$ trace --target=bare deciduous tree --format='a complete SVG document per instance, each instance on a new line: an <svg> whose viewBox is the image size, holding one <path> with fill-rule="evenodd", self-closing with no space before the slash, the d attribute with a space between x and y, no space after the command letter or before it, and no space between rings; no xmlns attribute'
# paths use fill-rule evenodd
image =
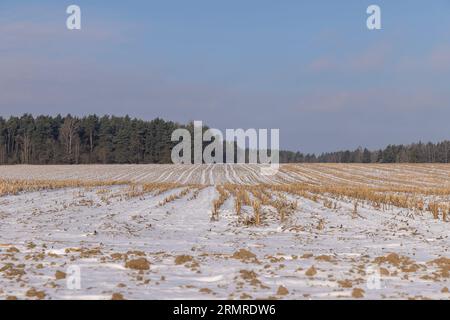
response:
<svg viewBox="0 0 450 320"><path fill-rule="evenodd" d="M76 134L78 127L78 125L77 120L70 116L67 116L65 119L63 124L60 129L60 136L63 144L64 144L65 155L69 161L73 160L73 147Z"/></svg>

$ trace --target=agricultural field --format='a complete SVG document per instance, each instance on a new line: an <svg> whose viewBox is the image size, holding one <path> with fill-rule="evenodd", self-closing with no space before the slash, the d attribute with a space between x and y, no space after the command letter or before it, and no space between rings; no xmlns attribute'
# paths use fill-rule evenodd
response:
<svg viewBox="0 0 450 320"><path fill-rule="evenodd" d="M275 176L261 175L261 166L247 164L217 165L106 165L52 166L0 166L0 299L450 299L450 165L428 164L314 164L282 165Z"/></svg>

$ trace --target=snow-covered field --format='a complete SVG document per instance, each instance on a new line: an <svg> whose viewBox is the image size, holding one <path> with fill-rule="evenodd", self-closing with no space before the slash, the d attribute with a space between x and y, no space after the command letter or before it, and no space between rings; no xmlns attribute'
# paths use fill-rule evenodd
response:
<svg viewBox="0 0 450 320"><path fill-rule="evenodd" d="M158 165L56 166L0 166L0 184L14 183L9 179L30 181L41 180L124 181L124 185L30 190L0 193L0 299L122 299L320 299L349 298L402 299L415 298L448 299L450 284L450 235L448 210L450 201L450 165L336 165L314 164L310 165L284 165L276 176L262 176L257 165L194 165L190 166ZM145 182L151 186L146 190L142 186Z"/></svg>
<svg viewBox="0 0 450 320"><path fill-rule="evenodd" d="M215 164L193 165L175 165L165 164L163 165L60 165L30 166L26 165L8 166L0 166L0 178L9 179L72 180L105 180L128 181L139 183L160 182L166 182L200 184L210 185L227 183L246 184L271 183L299 183L303 182L320 183L328 182L333 183L361 183L373 185L397 184L404 186L417 186L426 187L430 186L445 187L450 187L450 166L438 164L320 164L283 165L275 176L262 176L260 166L252 164Z"/></svg>

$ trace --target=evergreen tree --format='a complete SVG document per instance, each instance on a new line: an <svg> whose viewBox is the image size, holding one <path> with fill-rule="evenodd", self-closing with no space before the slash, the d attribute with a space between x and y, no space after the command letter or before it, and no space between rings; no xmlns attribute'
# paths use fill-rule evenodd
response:
<svg viewBox="0 0 450 320"><path fill-rule="evenodd" d="M128 163L171 163L171 150L177 142L171 142L172 132L178 128L187 128L193 137L193 124L189 123L185 126L158 118L151 121L132 119L128 116L122 117L89 115L81 118L70 116L39 116L35 118L28 113L20 117L0 118L0 164L29 164ZM402 163L406 162L417 163L433 162L448 163L450 156L450 141L445 141L438 143L414 143L410 145L388 145L385 149L373 151L361 148L351 151L350 150L325 153L318 155L287 151L280 151L280 162L285 163L314 162L373 163ZM228 142L233 144L236 162L237 142ZM226 158L226 150L224 145L224 161ZM207 130L206 125L203 130Z"/></svg>

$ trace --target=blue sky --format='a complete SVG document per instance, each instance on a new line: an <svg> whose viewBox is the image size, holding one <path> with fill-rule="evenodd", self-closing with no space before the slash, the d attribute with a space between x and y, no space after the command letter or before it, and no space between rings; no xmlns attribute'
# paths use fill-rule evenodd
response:
<svg viewBox="0 0 450 320"><path fill-rule="evenodd" d="M202 120L210 126L220 128L280 128L280 144L285 148L307 152L330 151L361 146L376 148L392 143L449 139L448 121L450 114L450 2L445 0L348 1L270 1L266 0L188 1L19 1L2 0L0 4L0 115L72 113L78 115L93 113L122 115L126 114L145 119L160 117L177 121ZM66 7L71 4L80 5L82 12L82 31L70 31L65 28ZM382 31L369 31L366 27L366 7L377 3L382 9Z"/></svg>

